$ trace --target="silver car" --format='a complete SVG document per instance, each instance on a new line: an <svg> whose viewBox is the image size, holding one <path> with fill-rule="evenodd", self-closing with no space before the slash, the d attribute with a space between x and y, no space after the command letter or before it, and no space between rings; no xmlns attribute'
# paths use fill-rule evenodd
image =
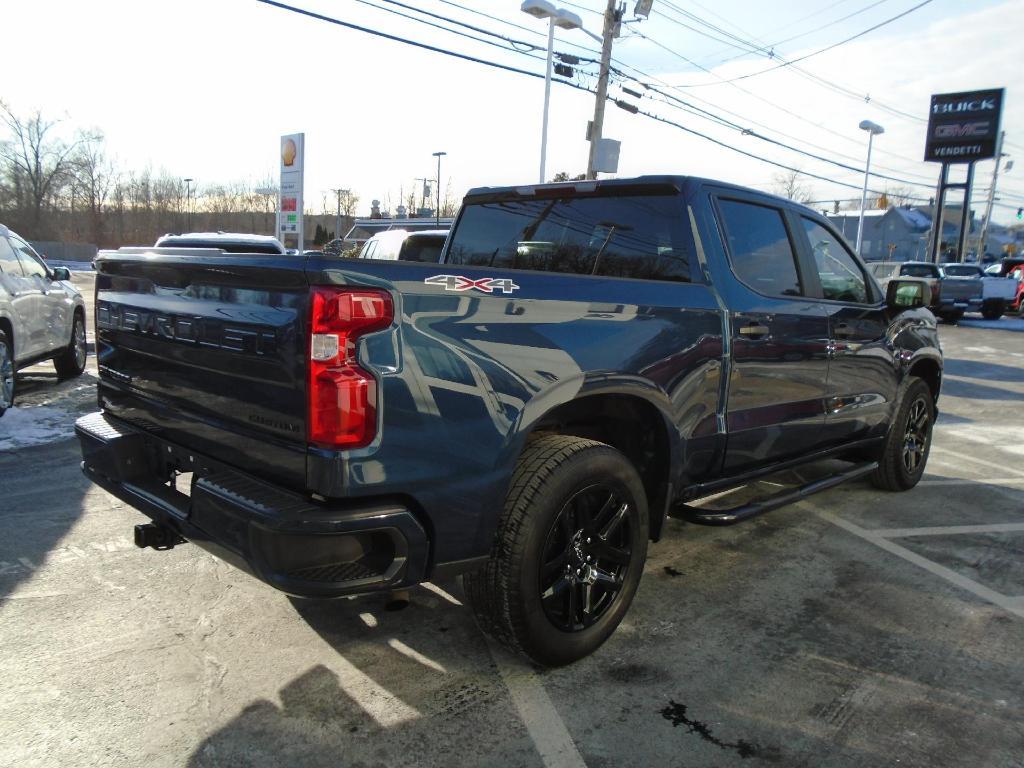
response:
<svg viewBox="0 0 1024 768"><path fill-rule="evenodd" d="M70 271L64 267L50 268L27 242L4 226L0 224L0 416L13 405L17 370L47 359L53 359L59 378L79 376L86 368L85 304L80 292L70 283Z"/></svg>

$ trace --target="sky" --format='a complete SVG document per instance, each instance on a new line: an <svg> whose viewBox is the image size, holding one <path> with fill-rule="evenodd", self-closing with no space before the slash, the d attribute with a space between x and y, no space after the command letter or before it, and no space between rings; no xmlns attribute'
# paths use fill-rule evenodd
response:
<svg viewBox="0 0 1024 768"><path fill-rule="evenodd" d="M5 4L5 61L0 97L20 114L36 109L63 120L62 129L99 128L122 168L163 170L207 184L243 180L257 183L276 173L280 134L306 133L306 211L317 213L331 188L352 188L361 198L357 213L367 216L372 198L398 204L399 195L437 172L432 152L445 151L440 177L456 199L470 187L537 182L544 81L376 37L251 0L178 0L171 2L37 0ZM612 55L634 80L612 84L611 94L733 147L834 181L802 178L817 200L858 197L864 174L807 157L742 132L742 127L797 148L863 169L867 135L856 127L865 118L886 127L875 141L872 169L913 183L922 199L933 195L939 166L922 162L929 94L1005 86L1006 153L1021 163L1000 178L994 219L1009 224L1024 201L1024 101L1015 82L1021 71L1019 45L1024 36L1024 0L932 0L895 21L797 64L729 83L723 81L775 67L779 55L790 61L839 43L920 4L922 0L781 0L771 3L749 0L656 0L649 20L626 24ZM429 18L385 0L292 0L292 5L431 46L543 74L547 24L521 12L517 0L405 0L406 6L447 18ZM622 141L618 176L668 172L705 176L770 190L780 169L671 126L608 104L604 135ZM556 83L552 85L547 174L584 172L587 158L586 125L594 110L594 95ZM517 52L500 38L456 26L490 45L390 13L387 8L452 29L454 19L538 47ZM556 30L555 50L595 59L597 44L580 30ZM564 1L590 32L600 33L604 0ZM978 162L972 204L981 214L994 163ZM594 89L596 66L583 63L573 82ZM679 101L735 123L731 128L703 113L678 109ZM654 86L678 101L667 102L637 82ZM872 178L872 189L908 185ZM619 90L622 86L644 94L639 100Z"/></svg>

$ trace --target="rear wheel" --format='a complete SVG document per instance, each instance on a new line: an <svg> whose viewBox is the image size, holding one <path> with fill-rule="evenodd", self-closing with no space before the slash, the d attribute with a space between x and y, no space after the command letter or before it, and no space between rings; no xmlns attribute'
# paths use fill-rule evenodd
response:
<svg viewBox="0 0 1024 768"><path fill-rule="evenodd" d="M982 313L983 317L988 320L997 320L1001 318L1005 311L1005 306L1003 301L994 301L983 306Z"/></svg>
<svg viewBox="0 0 1024 768"><path fill-rule="evenodd" d="M81 375L85 369L87 352L84 317L77 312L74 318L70 343L54 361L56 370L59 378L63 379L75 377Z"/></svg>
<svg viewBox="0 0 1024 768"><path fill-rule="evenodd" d="M947 323L953 325L957 324L962 318L964 314L962 311L950 311L952 312L941 313L941 319Z"/></svg>
<svg viewBox="0 0 1024 768"><path fill-rule="evenodd" d="M9 408L13 406L14 402L16 377L13 355L13 346L4 331L0 331L0 417Z"/></svg>
<svg viewBox="0 0 1024 768"><path fill-rule="evenodd" d="M633 464L616 449L596 441L554 434L533 440L525 449L515 471L489 561L481 570L463 577L466 595L481 628L497 640L543 665L563 665L592 653L612 634L631 604L641 577L648 539L648 512L642 484Z"/></svg>
<svg viewBox="0 0 1024 768"><path fill-rule="evenodd" d="M930 450L935 410L931 390L923 380L917 377L909 377L897 415L890 428L878 468L872 476L872 481L877 487L891 491L906 491L916 486L924 472Z"/></svg>

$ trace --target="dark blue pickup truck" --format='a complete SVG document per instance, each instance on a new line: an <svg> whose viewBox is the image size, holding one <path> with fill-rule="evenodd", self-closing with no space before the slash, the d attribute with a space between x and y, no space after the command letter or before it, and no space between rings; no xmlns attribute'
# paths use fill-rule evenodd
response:
<svg viewBox="0 0 1024 768"><path fill-rule="evenodd" d="M847 479L869 474L882 489L913 488L925 470L943 365L926 284L914 279L891 280L886 295L826 219L790 201L696 177L654 177L473 190L466 197L439 264L236 254L216 250L130 249L102 253L96 261L96 327L100 410L77 423L87 476L152 519L136 528L136 543L162 549L190 540L291 595L326 596L393 590L459 573L481 627L544 665L568 663L594 650L613 632L635 595L649 541L657 541L669 516L714 525L733 523ZM730 510L709 512L694 500L784 468L829 457L850 461L849 467L823 480Z"/></svg>

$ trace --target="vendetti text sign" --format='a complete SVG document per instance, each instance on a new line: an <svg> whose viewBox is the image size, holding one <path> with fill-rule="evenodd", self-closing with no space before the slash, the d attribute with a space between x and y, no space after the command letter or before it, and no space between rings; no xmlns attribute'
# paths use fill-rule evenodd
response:
<svg viewBox="0 0 1024 768"><path fill-rule="evenodd" d="M1004 89L933 95L931 100L924 161L952 163L965 163L994 157L996 142L999 131Z"/></svg>

